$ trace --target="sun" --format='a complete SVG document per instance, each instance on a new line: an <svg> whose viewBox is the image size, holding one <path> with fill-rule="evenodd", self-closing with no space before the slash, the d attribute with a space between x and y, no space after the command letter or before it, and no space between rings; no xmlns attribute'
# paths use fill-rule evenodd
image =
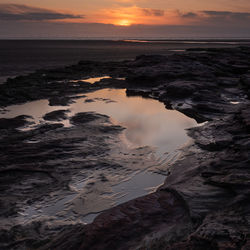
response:
<svg viewBox="0 0 250 250"><path fill-rule="evenodd" d="M130 26L131 25L131 21L130 21L126 19L121 19L123 20L119 20L116 24L122 26Z"/></svg>

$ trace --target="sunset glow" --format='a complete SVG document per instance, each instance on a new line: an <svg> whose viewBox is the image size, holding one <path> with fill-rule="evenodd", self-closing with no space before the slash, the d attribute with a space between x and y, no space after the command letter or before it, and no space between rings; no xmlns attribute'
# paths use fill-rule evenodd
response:
<svg viewBox="0 0 250 250"><path fill-rule="evenodd" d="M125 20L121 20L116 23L116 25L125 26L130 26L131 25L131 21L124 19Z"/></svg>
<svg viewBox="0 0 250 250"><path fill-rule="evenodd" d="M1 35L13 33L15 37L18 32L22 36L22 30L28 30L28 32L33 32L40 36L39 29L44 30L44 34L51 36L58 30L62 37L67 33L69 37L71 32L92 36L101 36L109 34L113 36L118 35L114 29L118 29L123 26L127 29L121 29L121 32L133 30L129 37L140 34L136 27L142 32L142 28L146 30L149 36L156 32L158 37L164 35L166 31L173 26L185 33L190 31L189 26L193 33L197 35L197 27L202 33L209 29L212 33L219 28L218 35L222 31L230 35L231 31L248 36L250 19L250 4L249 0L241 0L236 2L233 0L211 0L206 2L195 0L181 0L169 1L157 0L153 1L145 0L96 0L85 2L77 0L68 1L64 0L46 0L38 2L30 0L2 0L5 2L0 4L0 21ZM35 28L30 29L30 25ZM48 34L48 29L52 32ZM43 26L44 28L37 28Z"/></svg>

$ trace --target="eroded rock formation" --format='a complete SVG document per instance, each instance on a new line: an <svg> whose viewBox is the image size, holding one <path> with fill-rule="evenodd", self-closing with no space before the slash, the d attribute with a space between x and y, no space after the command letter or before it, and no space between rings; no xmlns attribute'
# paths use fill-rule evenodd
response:
<svg viewBox="0 0 250 250"><path fill-rule="evenodd" d="M32 244L30 239L21 243L37 249L37 244L43 249L166 249L249 249L250 243L250 152L250 112L249 90L250 70L250 49L246 47L231 49L212 49L188 51L182 54L166 56L141 56L132 61L108 64L93 62L81 62L77 65L62 69L37 72L26 77L19 77L9 81L4 85L0 86L1 105L7 105L41 98L54 98L59 94L66 98L70 95L89 91L104 87L127 87L127 95L139 95L160 100L165 103L166 107L176 109L194 118L200 122L207 122L202 126L190 129L188 133L194 140L192 144L186 147L182 158L171 167L170 174L166 179L164 184L155 192L110 209L100 215L89 225L78 224L63 228L62 232L47 238L45 242L38 239L40 234L34 236ZM110 74L113 79L106 79L95 85L86 85L71 83L70 79L76 78ZM1 153L2 163L12 150L17 158L19 151L13 149L6 151L6 148L13 147L5 139ZM60 157L58 150L65 150L65 137L56 152L54 147L42 157ZM12 171L25 172L23 167L11 169L9 161L1 167L1 173ZM71 122L78 124L88 122L91 117L78 115ZM53 178L50 170L36 166L38 172ZM17 140L18 134L13 137L1 127L2 131L13 141ZM9 125L14 127L17 119L22 124L24 119L19 117ZM1 235L13 235L11 239L15 241L13 232L5 232ZM32 156L22 154L22 158L26 161ZM125 77L126 81L114 79L117 77ZM40 128L36 133L50 129Z"/></svg>

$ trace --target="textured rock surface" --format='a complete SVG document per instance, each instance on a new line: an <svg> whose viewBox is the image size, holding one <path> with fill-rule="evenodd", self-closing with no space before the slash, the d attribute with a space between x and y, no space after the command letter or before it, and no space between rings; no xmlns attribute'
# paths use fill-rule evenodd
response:
<svg viewBox="0 0 250 250"><path fill-rule="evenodd" d="M91 75L108 74L115 77L126 77L126 81L111 80L105 79L105 86L126 87L128 95L141 95L146 97L158 99L168 107L176 109L194 118L200 122L208 121L202 126L190 129L188 133L194 140L193 144L189 145L185 148L183 157L171 167L170 174L166 179L164 184L155 192L110 209L98 216L92 224L66 227L61 233L42 243L34 236L36 244L43 249L222 249L249 249L250 235L250 169L250 155L249 151L250 145L250 107L249 96L250 48L242 47L234 49L211 49L191 51L181 54L167 56L141 56L130 62L113 63L108 66L101 63L81 62L78 65L54 71L37 72L27 77L22 77L9 81L6 85L0 86L1 103L3 105L37 99L40 94L45 98L54 98L60 92L60 96L89 91L101 87L101 83L94 86L70 85L65 89L67 81L60 83L58 81ZM86 122L80 114L72 122ZM41 74L46 74L45 78L41 78ZM13 98L13 92L17 97Z"/></svg>
<svg viewBox="0 0 250 250"><path fill-rule="evenodd" d="M51 248L56 249L128 249L131 247L137 246L145 247L148 243L154 245L154 243L150 241L156 237L154 236L161 237L164 235L168 235L168 239L176 239L191 232L192 224L190 220L189 212L182 200L179 196L169 191L164 190L157 192L121 205L106 212L99 216L95 221L96 222L85 227L77 227L73 233L70 231L62 236L65 237L72 237L74 234L72 241L65 241L59 237L54 244L50 245ZM176 221L182 221L182 224L175 227ZM82 238L86 239L84 241L78 240ZM147 219L151 217L151 221Z"/></svg>
<svg viewBox="0 0 250 250"><path fill-rule="evenodd" d="M67 117L66 113L70 111L68 110L57 110L46 114L43 118L45 119L43 120L54 121L58 121L66 119Z"/></svg>

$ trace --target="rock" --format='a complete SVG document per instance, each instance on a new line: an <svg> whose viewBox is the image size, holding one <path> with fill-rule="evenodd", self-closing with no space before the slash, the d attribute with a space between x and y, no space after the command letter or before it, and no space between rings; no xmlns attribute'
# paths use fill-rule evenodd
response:
<svg viewBox="0 0 250 250"><path fill-rule="evenodd" d="M249 131L250 127L250 119L249 104L247 107L243 107L243 109L241 111L241 118L243 122L248 129Z"/></svg>
<svg viewBox="0 0 250 250"><path fill-rule="evenodd" d="M246 229L246 224L244 220L242 220L239 214L230 212L226 208L224 213L222 212L215 213L206 217L203 222L201 226L193 233L191 237L191 241L196 242L202 241L207 243L207 246L212 246L217 247L214 249L240 249L244 244L244 232Z"/></svg>
<svg viewBox="0 0 250 250"><path fill-rule="evenodd" d="M209 123L202 126L203 127L191 128L188 133L191 137L195 139L195 143L201 147L203 149L211 151L219 151L224 149L228 147L233 141L233 137L230 133L225 130L222 124L224 124L222 122L218 123L219 122L211 122ZM216 134L214 134L214 131L216 131Z"/></svg>
<svg viewBox="0 0 250 250"><path fill-rule="evenodd" d="M24 115L21 115L14 118L1 118L0 121L0 130L3 129L14 129L25 126L26 125L31 123L26 119L32 119L32 117Z"/></svg>
<svg viewBox="0 0 250 250"><path fill-rule="evenodd" d="M95 90L101 88L101 83L97 86L68 84L66 79L85 79L89 76L108 75L121 75L128 80L121 84L112 80L105 81L105 86L114 87L127 87L128 94L154 98L162 102L168 107L178 110L200 121L208 121L204 125L187 130L193 141L183 149L181 157L169 166L169 173L163 185L154 192L105 211L96 218L93 223L86 225L80 224L58 227L59 232L45 227L43 232L38 226L35 234L30 233L34 227L22 225L15 231L9 230L1 235L1 245L9 248L15 244L17 247L41 249L189 249L245 249L249 249L250 207L249 145L250 111L248 78L250 67L249 57L250 51L249 46L230 49L198 49L180 54L172 54L166 57L158 56L139 56L134 61L105 63L99 62L81 62L77 65L61 69L54 70L37 73L11 80L0 86L0 106L44 98L50 98L51 105L67 105L73 100L72 95ZM122 128L111 124L108 117L103 115L88 112L77 114L71 118L72 128L63 128L61 124L40 126L31 131L13 133L12 129L2 129L0 139L1 178L0 183L0 212L5 216L14 214L22 207L55 192L68 190L73 173L94 174L96 169L103 171L97 177L103 188L109 179L104 170L124 169L112 159L105 160L110 150L108 142L113 143ZM87 185L94 187L96 183L92 181ZM239 105L229 102L239 100ZM25 181L20 190L20 181Z"/></svg>
<svg viewBox="0 0 250 250"><path fill-rule="evenodd" d="M55 98L50 98L49 101L49 105L52 106L67 106L72 103L74 103L74 100L72 98L68 97L53 97Z"/></svg>
<svg viewBox="0 0 250 250"><path fill-rule="evenodd" d="M71 123L75 125L81 125L87 123L92 122L98 119L100 119L107 122L109 121L109 117L105 115L98 114L94 112L81 112L83 113L78 113L70 119Z"/></svg>
<svg viewBox="0 0 250 250"><path fill-rule="evenodd" d="M65 120L67 117L66 113L71 111L67 110L57 110L46 114L43 118L45 119L43 120L54 121L58 121Z"/></svg>
<svg viewBox="0 0 250 250"><path fill-rule="evenodd" d="M145 97L145 98L150 96L151 93L152 92L146 89L126 89L126 95L129 96L140 96Z"/></svg>
<svg viewBox="0 0 250 250"><path fill-rule="evenodd" d="M183 201L172 193L167 191L160 191L134 200L123 204L109 210L98 216L93 223L82 228L78 227L74 232L66 231L54 241L40 249L46 249L50 248L57 249L85 249L101 249L105 250L112 249L131 249L137 247L152 249L158 247L170 238L178 238L180 233L188 233L190 229L190 220L188 211L183 205ZM148 240L156 234L154 233L164 228L165 228L164 232L158 234L157 239L151 246ZM182 223L178 225L178 229L173 229L177 219L182 221ZM65 240L70 237L71 241Z"/></svg>
<svg viewBox="0 0 250 250"><path fill-rule="evenodd" d="M240 77L242 78L240 80L242 84L246 89L250 89L250 74L246 74Z"/></svg>
<svg viewBox="0 0 250 250"><path fill-rule="evenodd" d="M234 87L238 85L240 83L239 78L225 77L220 77L219 79L218 77L219 85L221 85L227 87Z"/></svg>
<svg viewBox="0 0 250 250"><path fill-rule="evenodd" d="M190 96L194 93L199 86L198 84L194 82L182 81L173 81L175 82L171 82L166 88L166 90L167 96L175 98L182 98L182 99Z"/></svg>
<svg viewBox="0 0 250 250"><path fill-rule="evenodd" d="M166 56L158 55L149 55L151 56L145 55L139 55L141 56L137 56L135 60L131 63L129 64L133 67L142 67L147 66L145 67L156 65L162 63L163 63L167 60L168 60Z"/></svg>

